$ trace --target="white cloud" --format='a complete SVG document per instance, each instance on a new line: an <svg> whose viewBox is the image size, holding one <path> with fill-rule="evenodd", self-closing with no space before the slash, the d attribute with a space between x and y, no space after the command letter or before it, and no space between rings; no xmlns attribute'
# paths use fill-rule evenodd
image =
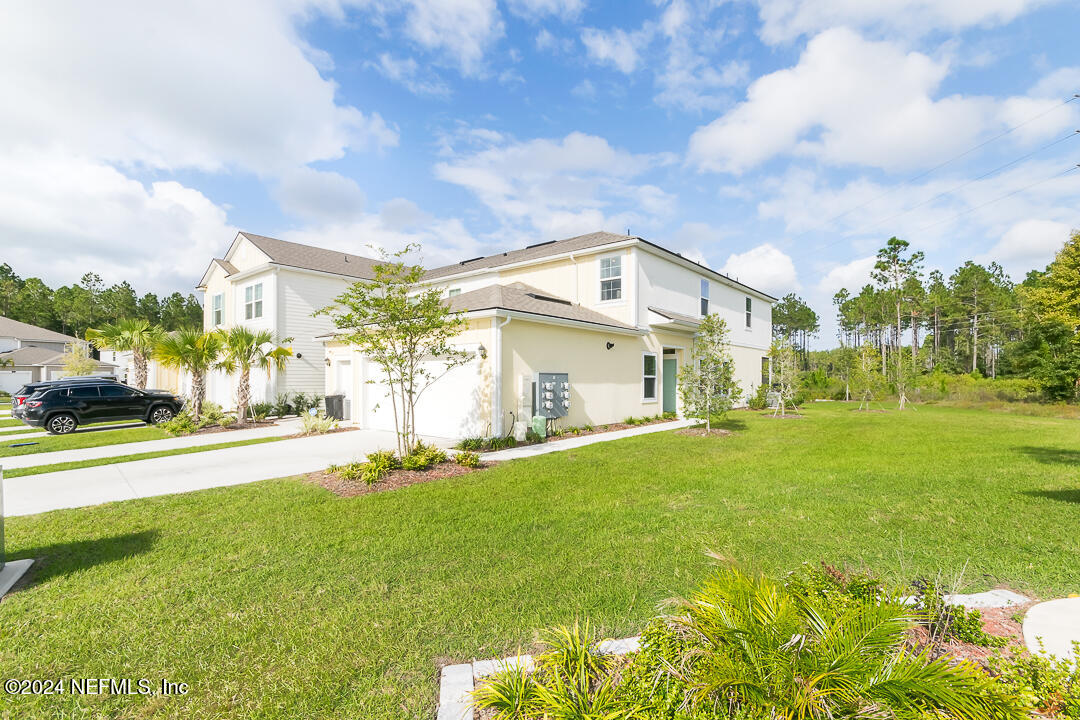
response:
<svg viewBox="0 0 1080 720"><path fill-rule="evenodd" d="M280 237L291 241L337 249L371 257L377 256L376 247L392 252L400 250L411 244L420 244L422 255L419 259L427 267L434 267L459 261L464 258L474 257L483 253L482 246L466 229L460 220L452 218L432 218L407 199L400 198L386 202L378 213L365 214L348 222L332 222L284 233Z"/></svg>
<svg viewBox="0 0 1080 720"><path fill-rule="evenodd" d="M422 71L418 62L412 58L395 58L388 53L381 53L378 58L378 62L369 62L368 66L375 68L378 72L388 79L402 85L415 95L439 97L448 97L451 93L450 88L435 74L427 74Z"/></svg>
<svg viewBox="0 0 1080 720"><path fill-rule="evenodd" d="M593 28L585 28L580 35L589 57L596 62L603 64L609 64L626 74L634 73L640 61L638 48L644 44L646 35L645 31L628 32L620 28L605 31Z"/></svg>
<svg viewBox="0 0 1080 720"><path fill-rule="evenodd" d="M366 201L365 194L355 181L332 171L322 171L303 166L283 176L274 192L274 197L285 212L307 220L320 222L349 220L362 215Z"/></svg>
<svg viewBox="0 0 1080 720"><path fill-rule="evenodd" d="M398 135L378 115L336 102L336 84L322 77L293 29L298 15L271 3L248 1L223 13L219 3L205 1L186 3L117 2L102 4L71 2L15 4L8 7L0 27L0 92L6 107L0 118L0 144L63 148L74 154L120 164L140 164L164 169L193 168L215 172L233 167L268 174L316 161L340 158L347 150L395 145ZM288 88L289 102L282 102L281 88ZM255 43L237 42L243 37L258 37Z"/></svg>
<svg viewBox="0 0 1080 720"><path fill-rule="evenodd" d="M511 12L520 16L534 20L547 15L555 16L565 20L572 20L577 18L585 6L585 0L508 0L508 6Z"/></svg>
<svg viewBox="0 0 1080 720"><path fill-rule="evenodd" d="M574 96L584 100L593 100L596 96L596 89L594 85L590 80L586 78L572 89L571 92Z"/></svg>
<svg viewBox="0 0 1080 720"><path fill-rule="evenodd" d="M831 27L842 26L911 35L921 35L934 30L956 31L975 26L1003 25L1036 7L1049 4L1055 0L876 0L870 3L863 0L757 0L762 25L761 36L766 43L775 44L791 41L803 34L811 34Z"/></svg>
<svg viewBox="0 0 1080 720"><path fill-rule="evenodd" d="M821 295L830 297L842 288L846 288L853 294L857 294L862 287L871 282L871 276L876 260L876 256L868 256L831 267L818 282L816 288Z"/></svg>
<svg viewBox="0 0 1080 720"><path fill-rule="evenodd" d="M4 237L4 260L23 276L40 276L49 284L76 282L87 270L99 273L107 283L131 280L139 290L191 291L206 265L235 234L237 229L228 223L225 210L198 191L169 180L146 185L131 179L114 169L90 159L73 157L60 151L44 152L23 150L0 153L0 236Z"/></svg>
<svg viewBox="0 0 1080 720"><path fill-rule="evenodd" d="M789 292L793 292L799 288L798 278L791 257L768 242L741 253L731 254L719 271L743 283L779 297Z"/></svg>
<svg viewBox="0 0 1080 720"><path fill-rule="evenodd" d="M637 155L611 146L604 138L576 132L559 139L536 139L522 142L505 141L455 156L435 166L436 178L470 189L505 226L551 238L602 229L621 230L628 226L650 227L650 222L673 213L676 198L653 184L630 182L652 168L673 161L669 155Z"/></svg>
<svg viewBox="0 0 1080 720"><path fill-rule="evenodd" d="M479 76L484 68L484 53L504 32L504 25L494 0L409 0L405 27L407 36L428 50L440 53L451 59L459 68L464 76Z"/></svg>
<svg viewBox="0 0 1080 720"><path fill-rule="evenodd" d="M660 21L660 30L667 42L666 63L656 73L656 83L660 90L656 98L657 102L687 110L718 109L729 105L732 100L722 90L744 84L749 76L749 66L745 61L730 59L722 62L711 57L722 44L726 31L709 20L714 5L691 4L684 0L674 0L665 8Z"/></svg>
<svg viewBox="0 0 1080 720"><path fill-rule="evenodd" d="M972 145L991 131L1002 131L1018 114L1050 109L1061 100L1034 94L1020 100L954 95L937 99L933 97L950 70L948 62L906 50L896 43L869 41L846 28L825 31L808 43L796 66L760 77L749 86L746 100L693 134L688 147L688 161L704 170L740 173L782 154L811 157L833 164L854 164L894 170L932 164ZM1027 129L1020 139L1030 140L1058 130L1077 115L1062 111Z"/></svg>
<svg viewBox="0 0 1080 720"><path fill-rule="evenodd" d="M985 253L975 257L976 261L982 263L996 262L1004 267L1016 281L1021 281L1028 271L1035 269L1041 270L1052 261L1068 239L1073 228L1068 224L1051 220L1029 219L1014 224L1003 234L996 244Z"/></svg>

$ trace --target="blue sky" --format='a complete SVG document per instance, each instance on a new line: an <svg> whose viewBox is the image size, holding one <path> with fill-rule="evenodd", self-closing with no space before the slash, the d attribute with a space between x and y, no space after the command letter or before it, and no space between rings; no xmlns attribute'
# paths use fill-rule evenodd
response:
<svg viewBox="0 0 1080 720"><path fill-rule="evenodd" d="M1075 3L1031 0L893 0L871 3L842 0L591 2L587 0L283 0L218 3L20 3L0 10L0 89L8 109L0 118L0 230L6 263L52 283L71 282L88 269L153 291L191 290L211 256L223 254L237 228L355 252L419 242L430 265L600 229L639 234L778 295L792 290L809 299L825 320L822 342L831 341L833 292L865 283L875 249L894 233L927 252L927 266L950 270L967 258L1000 262L1016 277L1047 262L1080 220L1080 170L1053 178L1080 161L1080 100L1061 105L1080 90L1079 10ZM937 165L985 141L983 147L935 170Z"/></svg>

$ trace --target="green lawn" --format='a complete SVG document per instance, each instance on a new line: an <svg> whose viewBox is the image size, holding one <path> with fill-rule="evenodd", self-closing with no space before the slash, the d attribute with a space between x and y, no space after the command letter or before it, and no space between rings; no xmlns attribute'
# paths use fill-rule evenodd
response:
<svg viewBox="0 0 1080 720"><path fill-rule="evenodd" d="M534 642L534 629L589 616L608 637L635 634L663 599L691 590L707 570L706 548L777 573L818 560L869 567L896 581L920 574L964 574L971 592L1001 584L1046 598L1080 590L1080 426L1077 421L922 406L916 412L862 414L840 404L810 406L805 419L775 420L744 411L731 416L737 435L717 440L655 434L509 463L488 471L355 499L342 499L293 478L8 520L9 558L44 557L25 588L0 602L0 665L7 677L128 677L186 681L193 688L187 697L0 697L0 716L100 718L432 718L437 697L437 663L505 655Z"/></svg>
<svg viewBox="0 0 1080 720"><path fill-rule="evenodd" d="M0 428L12 427L19 426L24 426L21 420L4 416L6 417L0 417Z"/></svg>
<svg viewBox="0 0 1080 720"><path fill-rule="evenodd" d="M26 425L20 422L18 428L7 428L0 430L0 441L2 441L3 436L23 433L36 432L44 432L43 428L38 428ZM109 425L114 425L118 427L125 426L134 428L143 426L145 423L138 421L119 421L115 422L107 422L90 424L80 426L80 430L87 428Z"/></svg>
<svg viewBox="0 0 1080 720"><path fill-rule="evenodd" d="M9 447L0 437L0 458L12 456L94 447L123 443L163 439L170 437L165 431L156 427L139 425L129 429L107 430L92 432L77 432L61 436L44 435L39 438L11 441L17 443L32 441L37 444L21 447Z"/></svg>
<svg viewBox="0 0 1080 720"><path fill-rule="evenodd" d="M187 454L276 441L284 439L280 437L270 437L228 442L224 442L211 445L184 447L166 450L79 461L33 466L8 470L4 471L4 477L10 478L76 469L106 465L111 465L155 458Z"/></svg>

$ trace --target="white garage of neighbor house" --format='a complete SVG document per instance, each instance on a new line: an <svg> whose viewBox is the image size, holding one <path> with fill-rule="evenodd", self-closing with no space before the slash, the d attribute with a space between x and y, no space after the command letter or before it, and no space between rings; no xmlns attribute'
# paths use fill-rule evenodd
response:
<svg viewBox="0 0 1080 720"><path fill-rule="evenodd" d="M0 362L6 360L0 368L0 390L10 393L27 383L57 379L66 375L63 363L63 356L68 346L75 344L85 345L86 341L54 331L0 316ZM94 374L105 375L114 373L118 369L114 365L98 361Z"/></svg>
<svg viewBox="0 0 1080 720"><path fill-rule="evenodd" d="M747 396L769 378L768 351L771 339L771 309L775 298L639 237L599 232L462 262L428 271L424 282L443 291L451 309L463 313L468 325L456 344L474 355L470 364L452 370L423 394L417 412L419 433L450 438L508 433L516 420L527 420L545 400L536 397L538 373L566 374L568 409L563 425L605 424L628 418L682 411L677 389L679 368L687 361L701 317L716 312L728 322L736 378ZM364 428L394 429L392 407L378 366L350 347L325 334L325 393L345 395L348 420Z"/></svg>

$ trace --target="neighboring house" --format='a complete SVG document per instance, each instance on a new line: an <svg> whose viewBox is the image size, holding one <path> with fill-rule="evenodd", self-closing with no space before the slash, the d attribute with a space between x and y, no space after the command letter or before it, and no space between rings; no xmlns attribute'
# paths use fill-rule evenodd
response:
<svg viewBox="0 0 1080 720"><path fill-rule="evenodd" d="M768 351L771 339L771 308L776 299L639 237L600 232L465 261L428 271L424 283L444 290L451 309L464 313L468 325L456 345L473 353L472 362L454 369L424 392L417 412L418 430L423 434L448 437L509 433L514 420L526 420L535 412L533 382L537 373L567 373L571 390L570 407L564 425L601 424L681 410L677 389L679 368L687 361L698 325L705 314L717 313L728 322L736 377L747 396L769 378ZM393 415L380 367L326 334L325 392L345 394L350 419L363 427L393 429Z"/></svg>
<svg viewBox="0 0 1080 720"><path fill-rule="evenodd" d="M83 340L57 332L0 316L0 361L5 361L0 369L0 390L11 393L25 383L56 379L64 376L63 356L68 346L74 344L87 344ZM114 374L117 369L115 365L99 361L94 374Z"/></svg>
<svg viewBox="0 0 1080 720"><path fill-rule="evenodd" d="M269 329L279 339L292 338L285 343L294 354L282 372L253 370L251 380L252 397L256 402L273 400L278 394L299 392L324 394L326 363L322 341L315 339L333 328L327 317L315 317L312 313L328 305L350 285L360 279L372 279L374 261L368 258L242 232L235 237L224 257L212 260L197 288L204 293L204 329L211 330L243 325L256 329ZM235 405L236 379L215 371L207 382L207 398L229 408Z"/></svg>

